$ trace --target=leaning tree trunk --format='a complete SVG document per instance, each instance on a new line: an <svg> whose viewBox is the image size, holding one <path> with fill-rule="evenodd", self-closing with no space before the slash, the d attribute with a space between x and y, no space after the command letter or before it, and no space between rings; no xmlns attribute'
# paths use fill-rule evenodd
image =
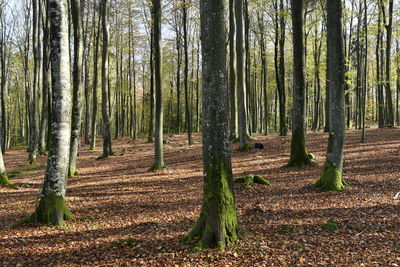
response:
<svg viewBox="0 0 400 267"><path fill-rule="evenodd" d="M243 0L236 0L235 4L236 30L236 46L237 68L237 80L238 102L239 135L240 143L240 150L245 151L251 149L247 135L248 133L247 127L246 104L246 98L245 73L244 51L243 24Z"/></svg>
<svg viewBox="0 0 400 267"><path fill-rule="evenodd" d="M64 219L72 219L64 200L65 192L67 171L68 169L71 126L71 103L70 80L69 44L68 33L68 7L67 0L54 0L48 2L50 21L51 47L51 64L52 86L52 114L48 163L43 186L39 203L35 211L31 216L24 220L24 222L38 222L48 224L59 225L63 224Z"/></svg>
<svg viewBox="0 0 400 267"><path fill-rule="evenodd" d="M162 68L161 42L161 0L153 0L153 5L154 19L153 23L154 43L154 60L155 82L155 151L154 164L151 169L156 170L164 169L163 146L163 118L162 77L162 73L161 66Z"/></svg>
<svg viewBox="0 0 400 267"><path fill-rule="evenodd" d="M107 158L113 154L111 146L111 134L109 112L109 102L110 100L108 94L108 46L109 42L108 15L108 0L102 0L101 14L102 26L102 35L103 39L102 50L102 63L101 67L102 71L101 75L102 89L102 102L103 136L103 152L102 157Z"/></svg>
<svg viewBox="0 0 400 267"><path fill-rule="evenodd" d="M293 123L291 145L291 154L288 166L301 166L310 164L311 160L307 152L306 143L306 131L305 112L306 104L305 97L306 99L305 82L305 62L304 39L304 18L303 14L304 10L304 5L303 0L292 0L292 13L293 35L293 77L294 81L293 94Z"/></svg>
<svg viewBox="0 0 400 267"><path fill-rule="evenodd" d="M325 190L340 191L344 189L346 184L342 177L343 156L345 133L344 91L344 69L345 71L343 48L342 13L342 0L331 0L327 2L327 39L329 64L328 71L330 100L330 111L329 116L330 130L328 144L327 154L323 172L316 186Z"/></svg>
<svg viewBox="0 0 400 267"><path fill-rule="evenodd" d="M81 96L83 87L82 80L83 49L82 40L82 26L81 5L80 0L72 0L71 3L71 9L73 26L74 36L74 48L73 71L73 96L72 103L73 101L72 111L71 134L70 154L69 165L69 169L68 173L69 177L73 177L77 174L76 165L77 156L78 152L80 135L81 127L81 113L82 101Z"/></svg>
<svg viewBox="0 0 400 267"><path fill-rule="evenodd" d="M200 240L194 250L199 250L203 248L216 246L223 251L227 245L237 240L238 224L233 187L231 160L228 138L228 120L226 64L224 16L224 0L202 0L200 5L203 69L203 153L204 175L204 189L203 204L200 216L192 230L184 240L189 241L199 236Z"/></svg>

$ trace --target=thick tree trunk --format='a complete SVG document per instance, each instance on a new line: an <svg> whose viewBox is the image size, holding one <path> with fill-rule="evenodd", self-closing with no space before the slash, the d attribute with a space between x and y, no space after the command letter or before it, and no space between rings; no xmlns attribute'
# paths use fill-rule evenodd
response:
<svg viewBox="0 0 400 267"><path fill-rule="evenodd" d="M323 172L319 180L315 185L325 190L340 191L344 189L346 184L342 177L344 143L345 137L345 123L344 100L344 72L345 68L344 64L343 41L342 18L342 0L329 0L327 3L327 37L329 65L328 75L329 79L330 103L330 114L329 119L330 127L327 154Z"/></svg>
<svg viewBox="0 0 400 267"><path fill-rule="evenodd" d="M159 170L165 168L163 154L163 113L162 82L162 65L161 42L162 37L161 34L161 0L153 0L153 5L154 19L153 23L154 41L154 56L155 78L155 140L155 149L154 164L150 170Z"/></svg>
<svg viewBox="0 0 400 267"><path fill-rule="evenodd" d="M52 118L51 129L50 148L46 172L40 200L35 212L22 222L38 222L47 224L62 225L65 219L71 219L70 213L64 202L67 172L68 168L71 130L71 103L70 80L69 41L67 32L68 26L67 22L68 14L67 0L55 0L48 2L48 6L50 19L51 45L51 63L52 85Z"/></svg>
<svg viewBox="0 0 400 267"><path fill-rule="evenodd" d="M292 14L293 36L293 59L294 67L293 74L294 72L293 80L294 85L293 92L293 123L291 145L291 153L288 166L301 166L311 164L311 160L307 152L306 143L306 129L305 112L306 104L305 97L306 99L305 84L305 62L304 39L304 18L303 14L304 6L303 0L292 0Z"/></svg>
<svg viewBox="0 0 400 267"><path fill-rule="evenodd" d="M233 188L231 161L228 138L228 119L226 63L224 16L223 0L205 0L200 2L203 72L203 152L204 174L204 191L202 211L193 229L184 240L189 241L200 236L200 240L194 250L198 251L206 247L217 247L222 250L237 239L238 225Z"/></svg>

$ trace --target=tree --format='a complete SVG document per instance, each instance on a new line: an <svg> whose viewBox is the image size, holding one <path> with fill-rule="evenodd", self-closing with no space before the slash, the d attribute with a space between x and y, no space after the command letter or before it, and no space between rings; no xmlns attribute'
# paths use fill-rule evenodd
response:
<svg viewBox="0 0 400 267"><path fill-rule="evenodd" d="M307 152L305 136L306 136L305 110L306 106L305 98L306 100L305 81L305 62L304 39L304 4L303 0L291 0L292 10L293 40L293 77L294 81L293 96L293 123L291 145L291 153L288 165L291 166L301 166L310 164L311 160Z"/></svg>
<svg viewBox="0 0 400 267"><path fill-rule="evenodd" d="M197 237L201 238L194 250L201 250L202 248L216 246L222 250L237 239L238 225L233 188L231 161L228 138L228 119L226 63L224 16L224 0L204 0L200 2L203 70L203 153L204 175L204 189L203 204L200 216L191 232L186 236L185 241L189 241Z"/></svg>
<svg viewBox="0 0 400 267"><path fill-rule="evenodd" d="M6 172L3 159L3 156L0 150L0 185L12 186L12 184L9 180ZM1 150L1 146L0 148Z"/></svg>
<svg viewBox="0 0 400 267"><path fill-rule="evenodd" d="M159 170L165 168L163 154L163 118L162 77L162 70L161 72L162 62L161 47L160 43L162 38L161 35L161 0L153 0L153 5L154 19L153 23L154 43L154 48L155 88L155 151L154 164L150 170Z"/></svg>
<svg viewBox="0 0 400 267"><path fill-rule="evenodd" d="M235 40L235 0L229 0L229 80L230 102L230 140L236 140L238 133L238 121L237 104L238 106L237 97L237 91L236 68L236 63Z"/></svg>
<svg viewBox="0 0 400 267"><path fill-rule="evenodd" d="M71 177L77 174L76 167L76 162L78 151L81 127L81 111L82 101L81 97L82 91L82 70L83 58L82 33L81 0L72 0L71 3L71 8L73 29L74 39L74 47L73 70L73 97L71 132L70 156L69 163L69 168L68 175Z"/></svg>
<svg viewBox="0 0 400 267"><path fill-rule="evenodd" d="M62 225L64 220L72 218L70 212L65 203L64 199L65 195L66 179L68 168L71 130L71 109L70 74L69 48L68 29L68 7L67 0L53 0L48 2L48 13L50 18L51 60L52 90L52 114L48 162L40 199L39 203L34 213L22 222L38 222L46 224L50 223L54 225Z"/></svg>
<svg viewBox="0 0 400 267"><path fill-rule="evenodd" d="M109 112L110 99L108 95L108 83L109 85L108 76L108 49L109 44L108 5L108 0L102 0L101 5L101 10L102 32L102 61L101 65L102 99L102 108L103 130L103 152L102 157L106 158L113 155L111 144L111 134Z"/></svg>
<svg viewBox="0 0 400 267"><path fill-rule="evenodd" d="M344 63L343 42L342 19L342 0L331 0L327 2L327 39L329 64L328 68L329 88L330 95L329 102L329 110L330 108L329 119L330 129L329 136L327 154L323 172L320 178L315 185L320 188L327 190L340 191L344 189L346 184L342 177L344 143L345 137L345 124L344 101L344 72L345 68Z"/></svg>
<svg viewBox="0 0 400 267"><path fill-rule="evenodd" d="M244 47L243 26L243 0L236 0L235 5L236 29L236 49L237 67L236 71L237 80L238 102L239 135L240 143L240 150L245 151L249 150L251 148L248 140L247 119L246 95L245 72Z"/></svg>

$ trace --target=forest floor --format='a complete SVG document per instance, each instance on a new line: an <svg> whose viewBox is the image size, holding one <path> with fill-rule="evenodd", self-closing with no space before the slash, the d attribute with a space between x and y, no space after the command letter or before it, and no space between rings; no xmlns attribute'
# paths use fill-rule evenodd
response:
<svg viewBox="0 0 400 267"><path fill-rule="evenodd" d="M308 134L308 149L318 157L316 166L285 168L289 157L290 137L268 136L255 136L252 142L262 142L266 149L239 153L237 143L232 143L233 169L235 177L251 174L260 174L265 176L273 186L255 185L251 186L235 185L238 215L243 232L237 244L229 247L224 254L210 248L195 254L188 253L194 245L179 242L191 228L199 214L202 200L202 154L200 136L196 134L194 146L186 146L186 135L166 136L170 144L165 145L165 162L169 169L154 173L148 171L153 161L152 145L141 139L135 142L125 139L112 142L117 155L108 159L96 160L101 154L101 142L97 151L89 151L87 146L81 147L78 164L80 176L69 179L66 201L76 219L60 227L29 225L14 227L14 223L33 212L39 196L46 158L41 156L37 165L32 166L26 165L27 153L23 150L8 150L4 158L11 179L20 189L0 188L0 266L321 266L400 266L400 199L393 199L400 188L400 128L385 129L366 129L366 143L360 144L360 131L348 131L345 152L344 176L350 185L344 192L323 192L313 187L321 172L325 156L327 135L322 133ZM332 231L322 226L332 219L340 229Z"/></svg>

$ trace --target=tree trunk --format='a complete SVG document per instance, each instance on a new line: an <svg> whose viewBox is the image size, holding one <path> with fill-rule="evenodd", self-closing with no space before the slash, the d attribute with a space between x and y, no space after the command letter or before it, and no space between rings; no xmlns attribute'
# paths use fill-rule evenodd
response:
<svg viewBox="0 0 400 267"><path fill-rule="evenodd" d="M51 63L52 85L52 115L50 147L46 173L39 203L34 213L22 222L38 222L46 224L50 223L54 225L62 225L65 219L72 219L64 200L69 158L71 127L71 104L70 81L69 41L67 32L68 30L68 11L67 0L48 1L48 5L50 20L51 44Z"/></svg>
<svg viewBox="0 0 400 267"><path fill-rule="evenodd" d="M77 173L76 162L78 153L79 143L81 127L81 109L82 103L81 99L82 89L82 69L83 57L82 34L82 25L81 4L81 0L72 0L71 3L71 8L73 28L74 48L73 71L72 75L73 77L72 110L70 154L69 163L69 169L68 173L69 177L74 177Z"/></svg>
<svg viewBox="0 0 400 267"><path fill-rule="evenodd" d="M229 0L229 80L230 102L230 139L235 140L238 136L238 122L237 101L237 92L236 69L236 64L235 41L235 0Z"/></svg>
<svg viewBox="0 0 400 267"><path fill-rule="evenodd" d="M345 68L344 64L343 41L342 18L342 0L331 0L327 2L327 38L329 65L328 76L329 80L330 102L330 114L329 118L330 128L327 153L326 159L323 172L316 186L325 190L340 191L344 189L346 184L342 177L344 143L345 135L345 123L344 100L344 72Z"/></svg>
<svg viewBox="0 0 400 267"><path fill-rule="evenodd" d="M246 100L245 71L244 52L243 24L243 0L236 0L235 4L236 28L236 44L237 66L237 79L238 101L238 110L239 128L240 150L245 151L249 150L251 148L249 142L247 134L248 134L247 125L247 118L246 111L247 113Z"/></svg>
<svg viewBox="0 0 400 267"><path fill-rule="evenodd" d="M103 138L103 152L102 157L107 158L113 154L111 144L111 136L110 121L109 114L110 98L108 94L108 51L109 35L108 14L108 0L102 0L101 14L103 43L102 46L102 67L101 65L102 73L101 79L102 83L102 100Z"/></svg>
<svg viewBox="0 0 400 267"><path fill-rule="evenodd" d="M204 175L204 189L203 204L200 216L192 230L184 240L189 241L200 236L200 240L193 251L197 251L207 247L217 247L221 250L225 249L226 245L233 243L237 239L238 225L233 188L231 161L228 138L228 121L226 64L225 37L223 0L202 0L200 5L203 69L203 153Z"/></svg>
<svg viewBox="0 0 400 267"><path fill-rule="evenodd" d="M155 140L155 149L154 164L150 170L159 170L165 168L163 154L163 117L162 78L162 65L161 42L162 38L161 33L161 0L153 0L153 5L154 19L153 23L154 43L154 56L155 78Z"/></svg>
<svg viewBox="0 0 400 267"><path fill-rule="evenodd" d="M98 98L97 100L98 74L98 57L99 49L100 29L100 25L101 19L99 19L97 25L98 26L94 28L95 36L94 58L93 61L94 66L93 69L93 86L92 107L92 115L91 136L91 141L90 150L95 150L96 148L97 123L97 106ZM93 24L95 24L95 15L94 13L93 20ZM96 30L97 27L97 32Z"/></svg>
<svg viewBox="0 0 400 267"><path fill-rule="evenodd" d="M303 14L304 6L303 0L292 0L292 14L293 36L293 80L294 85L293 90L293 123L291 145L291 153L288 166L301 166L311 164L311 160L307 152L306 143L306 123L305 112L306 104L305 97L306 99L305 82L305 62L304 39L304 18Z"/></svg>
<svg viewBox="0 0 400 267"><path fill-rule="evenodd" d="M188 10L187 12L188 6L186 0L183 0L182 4L183 20L183 30L184 52L184 56L185 60L184 67L184 79L185 101L185 118L188 137L188 144L191 145L193 144L192 135L192 122L191 117L192 119L189 102L188 81L188 66L189 62L188 53L188 43L187 22L187 16Z"/></svg>

